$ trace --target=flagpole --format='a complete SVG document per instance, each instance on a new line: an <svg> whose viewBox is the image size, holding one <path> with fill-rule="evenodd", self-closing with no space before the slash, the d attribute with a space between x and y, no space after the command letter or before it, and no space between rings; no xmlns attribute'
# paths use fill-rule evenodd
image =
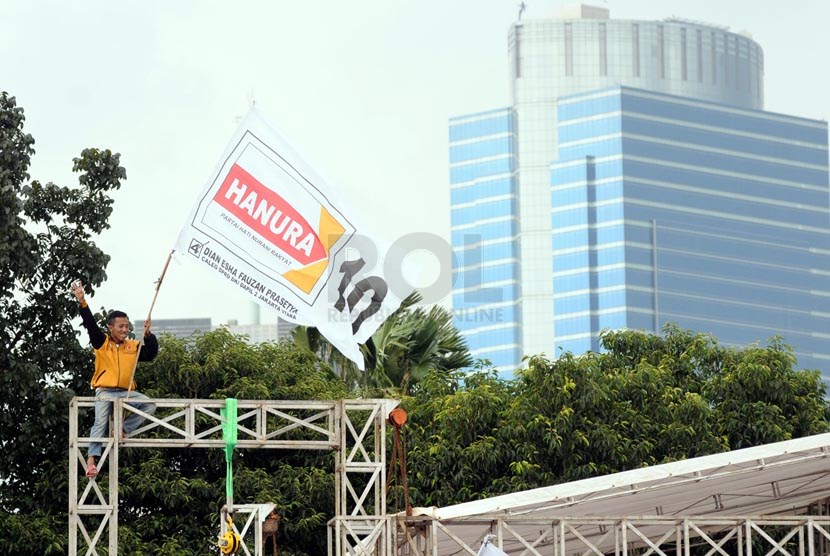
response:
<svg viewBox="0 0 830 556"><path fill-rule="evenodd" d="M162 272L160 276L156 282L156 286L155 291L148 314L147 319L145 320L150 320L153 309L157 299L158 293L173 255L176 250L171 250L164 264ZM143 334L142 337L143 340Z"/></svg>
<svg viewBox="0 0 830 556"><path fill-rule="evenodd" d="M145 322L150 321L152 312L156 302L160 288L175 250L171 250L165 262L160 276L155 283L156 285L155 292ZM146 330L143 330L140 338L135 360L133 366L130 376L127 395L128 399L132 390L133 380L141 349L144 345L144 341Z"/></svg>

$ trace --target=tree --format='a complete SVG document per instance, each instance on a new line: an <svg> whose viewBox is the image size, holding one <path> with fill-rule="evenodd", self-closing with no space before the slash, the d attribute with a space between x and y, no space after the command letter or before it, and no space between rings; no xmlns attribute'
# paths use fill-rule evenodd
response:
<svg viewBox="0 0 830 556"><path fill-rule="evenodd" d="M378 385L395 388L403 395L411 394L418 383L424 379L431 370L446 373L470 367L473 361L462 335L454 325L452 313L439 305L427 309L413 306L422 299L417 293L406 298L403 310L398 311L383 323L372 337L374 349L369 360Z"/></svg>
<svg viewBox="0 0 830 556"><path fill-rule="evenodd" d="M407 452L410 493L413 506L442 506L486 497L493 493L493 482L507 473L511 457L510 448L501 431L504 426L504 413L514 397L514 383L498 379L497 372L479 366L475 372L465 375L460 372L442 373L433 370L424 378L413 397L404 398L402 405L410 415L404 430Z"/></svg>
<svg viewBox="0 0 830 556"><path fill-rule="evenodd" d="M529 358L527 369L517 371L515 380L503 383L486 371L467 376L431 374L404 404L411 416L406 426L413 505L451 504L682 459L820 433L828 431L828 412L824 386L817 371L796 371L792 350L775 338L766 346L753 345L740 349L721 347L714 337L668 326L661 335L632 331L605 331L601 338L603 353L565 354L553 361L540 357Z"/></svg>
<svg viewBox="0 0 830 556"><path fill-rule="evenodd" d="M338 374L354 388L381 389L394 396L410 394L419 382L424 379L430 370L447 373L472 366L473 361L462 335L454 325L452 313L443 307L437 306L427 309L416 306L423 298L415 291L402 301L401 306L385 320L361 349L364 356L365 371L359 371L354 363L348 360L319 334L316 328L297 326L292 333L296 343L316 353L338 370Z"/></svg>
<svg viewBox="0 0 830 556"><path fill-rule="evenodd" d="M715 426L718 433L726 437L731 448L739 448L800 437L827 430L827 411L823 385L818 371L793 371L795 358L790 347L782 343L781 339L775 337L766 349L752 349L740 354L726 372L712 374L703 387L703 394L718 410Z"/></svg>
<svg viewBox="0 0 830 556"><path fill-rule="evenodd" d="M35 139L23 131L24 111L8 93L0 91L0 389L3 393L0 415L0 484L0 538L15 539L17 553L45 554L62 552L65 542L67 500L65 483L68 401L73 392L89 393L83 373L91 364L90 352L80 347L70 320L77 315L77 305L67 293L70 279L81 277L92 289L103 282L109 257L94 244L93 237L109 227L107 221L113 207L108 192L118 189L126 174L117 154L108 150L86 149L73 162L73 171L79 173L79 186L70 188L30 180L28 173Z"/></svg>

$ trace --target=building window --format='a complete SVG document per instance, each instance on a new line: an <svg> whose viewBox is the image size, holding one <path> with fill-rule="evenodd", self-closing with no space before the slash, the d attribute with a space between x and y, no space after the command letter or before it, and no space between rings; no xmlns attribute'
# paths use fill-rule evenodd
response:
<svg viewBox="0 0 830 556"><path fill-rule="evenodd" d="M687 37L686 28L681 28L681 79L685 82L687 79Z"/></svg>
<svg viewBox="0 0 830 556"><path fill-rule="evenodd" d="M711 41L710 45L711 57L711 76L713 85L717 84L717 36L714 30L711 34Z"/></svg>
<svg viewBox="0 0 830 556"><path fill-rule="evenodd" d="M703 64L702 59L703 55L702 40L702 33L699 28L696 32L696 43L697 65L697 72L698 82L703 82Z"/></svg>
<svg viewBox="0 0 830 556"><path fill-rule="evenodd" d="M599 60L600 76L607 76L607 29L605 23L599 23Z"/></svg>
<svg viewBox="0 0 830 556"><path fill-rule="evenodd" d="M740 90L740 69L739 40L737 36L735 36L734 45L734 54L735 76L735 83L736 89Z"/></svg>
<svg viewBox="0 0 830 556"><path fill-rule="evenodd" d="M665 43L664 28L661 24L657 26L658 46L658 69L660 78L665 78L665 51L664 53Z"/></svg>
<svg viewBox="0 0 830 556"><path fill-rule="evenodd" d="M638 24L633 24L632 29L632 64L634 77L640 77L640 49L639 26Z"/></svg>
<svg viewBox="0 0 830 556"><path fill-rule="evenodd" d="M566 76L573 76L573 32L571 23L564 23L565 43L565 72Z"/></svg>
<svg viewBox="0 0 830 556"><path fill-rule="evenodd" d="M730 62L729 47L729 43L728 36L724 32L723 39L723 59L724 81L724 87L728 87L730 83L729 60Z"/></svg>

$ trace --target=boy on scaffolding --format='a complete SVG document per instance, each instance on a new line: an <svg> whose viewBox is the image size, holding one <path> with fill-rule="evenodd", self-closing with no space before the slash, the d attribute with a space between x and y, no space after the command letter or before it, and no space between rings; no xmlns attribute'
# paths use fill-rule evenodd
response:
<svg viewBox="0 0 830 556"><path fill-rule="evenodd" d="M112 400L116 398L129 398L131 406L147 414L153 415L157 407L148 401L147 396L136 391L133 377L136 361L152 361L158 353L158 340L150 331L150 319L144 322L144 343L143 348L138 340L128 338L130 323L126 313L119 311L111 311L107 317L107 334L103 333L97 324L85 299L83 285L79 280L72 284L72 292L80 304L80 313L95 354L95 367L91 384L95 391L95 420L90 433L90 438L99 438L107 436L109 421L112 410ZM88 452L86 476L94 479L98 474L97 461L102 452L102 442L90 442ZM139 426L145 418L131 411L124 421L121 436L122 440Z"/></svg>

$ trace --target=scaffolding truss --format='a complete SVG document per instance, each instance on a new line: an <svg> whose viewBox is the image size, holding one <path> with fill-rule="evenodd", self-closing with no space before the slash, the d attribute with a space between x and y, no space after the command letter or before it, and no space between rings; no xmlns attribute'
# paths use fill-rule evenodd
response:
<svg viewBox="0 0 830 556"><path fill-rule="evenodd" d="M363 400L311 401L237 400L237 449L262 449L335 450L335 538L329 530L329 554L343 555L354 554L353 546L388 544L390 527L386 519L386 422L389 412L398 405L398 400L367 399ZM79 435L79 425L85 413L94 409L95 397L78 397L71 400L69 414L69 555L97 556L99 547L106 543L108 554L118 554L118 471L120 450L127 448L192 448L223 449L221 409L225 406L224 400L150 399L157 409L154 415L147 414L130 405L129 400L115 399L110 431L121 431L125 413L139 414L147 420L127 438L117 441L114 437L94 438ZM241 554L260 556L262 552L262 522L273 507L267 504L235 505L234 511L249 515L240 532L243 538ZM98 462L100 474L95 480L85 478L85 450L91 442L102 442L102 454Z"/></svg>
<svg viewBox="0 0 830 556"><path fill-rule="evenodd" d="M471 546L462 539L461 531L478 533L473 537L482 540L489 536L494 545L509 555L534 556L677 556L695 554L710 556L751 556L755 554L789 556L825 556L830 554L830 516L674 517L663 516L562 518L551 520L493 515L446 520L397 516L393 538L396 555L401 556L477 555L480 543ZM354 552L354 554L380 554L376 552ZM533 534L519 533L533 529Z"/></svg>
<svg viewBox="0 0 830 556"><path fill-rule="evenodd" d="M441 507L414 508L414 517L398 516L393 541L399 556L476 554L486 536L509 555L545 556L650 555L719 556L785 555L812 556L828 554L830 505L830 433L826 433L624 471Z"/></svg>
<svg viewBox="0 0 830 556"><path fill-rule="evenodd" d="M329 556L476 556L485 537L510 556L754 556L830 556L830 501L825 483L829 479L827 440L824 435L659 466L646 470L618 474L550 488L569 491L563 499L551 492L536 493L528 506L527 492L489 500L490 511L472 515L386 515L386 421L397 400L335 400L334 402L238 400L237 432L239 448L335 450L335 514L327 527ZM111 430L121 430L125 412L142 415L147 420L126 439L79 437L80 418L94 407L95 398L74 398L70 404L69 477L69 555L96 556L105 544L108 554L118 554L118 453L124 448L163 447L222 449L222 400L149 400L157 406L154 416L142 412L123 400L115 400ZM262 522L274 506L267 504L235 505L235 512L248 517L238 520L243 541L241 553L250 556L263 555ZM595 511L617 499L633 515L531 515L530 507L546 512L573 506L578 488L585 490L578 496ZM714 515L646 514L634 508L666 508L671 503L690 510L688 502L674 500L685 492L690 499L712 498ZM99 479L86 480L84 448L94 441L102 442ZM752 515L725 515L723 497L728 495L734 509L744 500L758 499ZM707 490L707 482L727 484L728 489ZM437 511L451 514L452 507ZM691 472L690 484L682 481Z"/></svg>

